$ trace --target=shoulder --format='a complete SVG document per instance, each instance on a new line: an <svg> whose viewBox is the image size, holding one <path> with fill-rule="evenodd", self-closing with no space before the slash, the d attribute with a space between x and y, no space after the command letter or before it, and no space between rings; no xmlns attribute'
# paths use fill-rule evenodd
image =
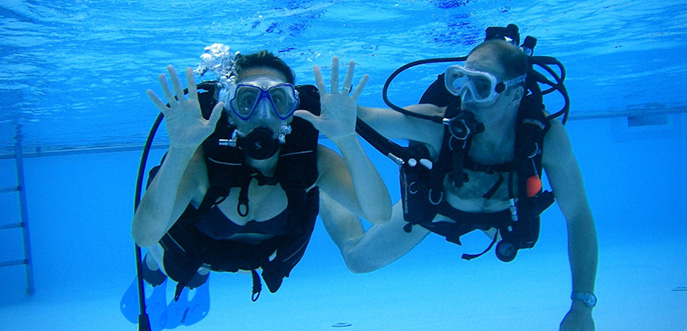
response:
<svg viewBox="0 0 687 331"><path fill-rule="evenodd" d="M557 120L551 120L549 129L546 134L544 138L544 145L570 145L569 140L567 132L565 128L561 122Z"/></svg>
<svg viewBox="0 0 687 331"><path fill-rule="evenodd" d="M437 153L441 149L445 133L444 129L444 125L428 120L416 118L410 118L409 136L407 139L423 143L430 147L433 149L432 153ZM444 116L446 111L446 107L439 107L433 104L419 104L406 108L414 112L431 116Z"/></svg>
<svg viewBox="0 0 687 331"><path fill-rule="evenodd" d="M398 116L398 121L387 121L387 131L394 132L388 136L393 139L404 139L422 142L429 145L438 150L441 146L444 134L443 124L420 118L402 114L393 110L394 115ZM443 117L447 107L439 107L435 105L426 103L428 104L421 104L411 105L403 108L414 113L431 116L438 116Z"/></svg>
<svg viewBox="0 0 687 331"><path fill-rule="evenodd" d="M564 165L574 161L574 157L570 140L567 132L561 122L557 120L551 120L549 125L551 125L544 138L543 149L542 155L544 166L548 168L558 165Z"/></svg>
<svg viewBox="0 0 687 331"><path fill-rule="evenodd" d="M320 172L333 164L338 164L339 162L343 162L343 158L334 150L322 144L317 144L317 158L318 168Z"/></svg>

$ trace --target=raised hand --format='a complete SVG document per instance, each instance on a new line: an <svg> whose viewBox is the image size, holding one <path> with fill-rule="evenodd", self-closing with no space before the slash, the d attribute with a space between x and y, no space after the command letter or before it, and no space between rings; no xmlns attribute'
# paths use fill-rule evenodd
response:
<svg viewBox="0 0 687 331"><path fill-rule="evenodd" d="M169 65L167 68L172 85L171 90L164 74L159 74L159 81L164 96L167 102L162 101L151 89L147 90L147 95L155 105L164 115L166 128L170 141L170 147L196 149L214 130L224 104L220 101L213 109L210 118L207 120L203 117L198 99L198 95L192 69L190 67L186 69L186 77L188 89L188 97L184 94L181 82L173 66Z"/></svg>
<svg viewBox="0 0 687 331"><path fill-rule="evenodd" d="M343 87L339 91L339 61L338 57L333 57L332 62L331 87L331 91L327 93L327 89L319 67L314 65L313 70L316 83L319 90L321 106L321 112L318 117L309 112L304 110L297 110L294 115L305 119L312 123L319 131L335 142L340 138L356 134L355 133L356 114L357 100L362 92L368 80L369 76L365 74L351 95L352 82L355 65L354 61L349 62L347 73L343 83Z"/></svg>

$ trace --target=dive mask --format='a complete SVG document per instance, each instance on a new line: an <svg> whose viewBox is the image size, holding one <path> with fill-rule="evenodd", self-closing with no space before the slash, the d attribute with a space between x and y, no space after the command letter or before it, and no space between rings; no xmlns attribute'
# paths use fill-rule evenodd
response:
<svg viewBox="0 0 687 331"><path fill-rule="evenodd" d="M261 102L265 100L270 107L273 113L281 120L287 120L297 110L299 103L296 91L293 85L288 83L281 83L265 87L265 84L256 85L252 84L238 83L234 92L229 101L229 107L233 113L241 119L247 121L253 116Z"/></svg>
<svg viewBox="0 0 687 331"><path fill-rule="evenodd" d="M460 97L465 103L468 93L472 97L471 101L484 104L489 103L495 100L497 96L508 88L514 85L525 81L527 75L523 75L500 83L494 74L487 72L472 70L459 65L452 65L446 69L445 76L445 85L447 90L452 94Z"/></svg>

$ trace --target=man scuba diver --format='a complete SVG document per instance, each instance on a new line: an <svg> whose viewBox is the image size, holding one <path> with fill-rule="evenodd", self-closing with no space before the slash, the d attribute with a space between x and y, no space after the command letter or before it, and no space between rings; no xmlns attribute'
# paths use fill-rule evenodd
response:
<svg viewBox="0 0 687 331"><path fill-rule="evenodd" d="M391 222L364 229L359 219L324 194L321 203L320 214L327 230L338 246L350 271L358 273L376 270L398 259L412 249L431 232L444 236L450 242L460 244L460 236L475 230L483 230L493 238L492 245L497 241L496 254L504 262L513 260L518 249L533 247L539 233L539 216L553 201L553 194L542 190L540 175L545 171L559 207L567 221L569 256L573 282L572 306L560 325L562 330L593 330L592 308L597 304L594 292L597 261L597 245L594 221L587 201L581 173L562 122L548 118L527 83L532 78L528 55L516 46L520 36L516 38L490 38L473 49L465 60L465 65L451 65L427 91L418 105L412 105L399 110L358 107L359 118L387 139L407 139L411 156L400 158L402 199L393 206ZM464 254L466 260L482 255Z"/></svg>

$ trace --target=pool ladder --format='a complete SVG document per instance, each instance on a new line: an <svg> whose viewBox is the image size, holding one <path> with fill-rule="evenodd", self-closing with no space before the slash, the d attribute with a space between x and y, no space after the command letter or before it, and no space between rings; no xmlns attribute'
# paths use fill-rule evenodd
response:
<svg viewBox="0 0 687 331"><path fill-rule="evenodd" d="M29 230L28 225L28 216L26 198L26 194L24 178L23 155L21 143L22 141L22 136L20 131L20 127L17 127L17 132L15 142L15 162L18 184L17 186L13 186L0 188L0 193L10 193L17 192L19 197L20 211L21 218L19 223L0 224L0 230L7 230L21 228L22 232L24 249L24 258L19 260L0 261L0 267L5 267L21 265L25 265L26 269L27 293L30 295L34 293L34 286L33 267L31 254Z"/></svg>

